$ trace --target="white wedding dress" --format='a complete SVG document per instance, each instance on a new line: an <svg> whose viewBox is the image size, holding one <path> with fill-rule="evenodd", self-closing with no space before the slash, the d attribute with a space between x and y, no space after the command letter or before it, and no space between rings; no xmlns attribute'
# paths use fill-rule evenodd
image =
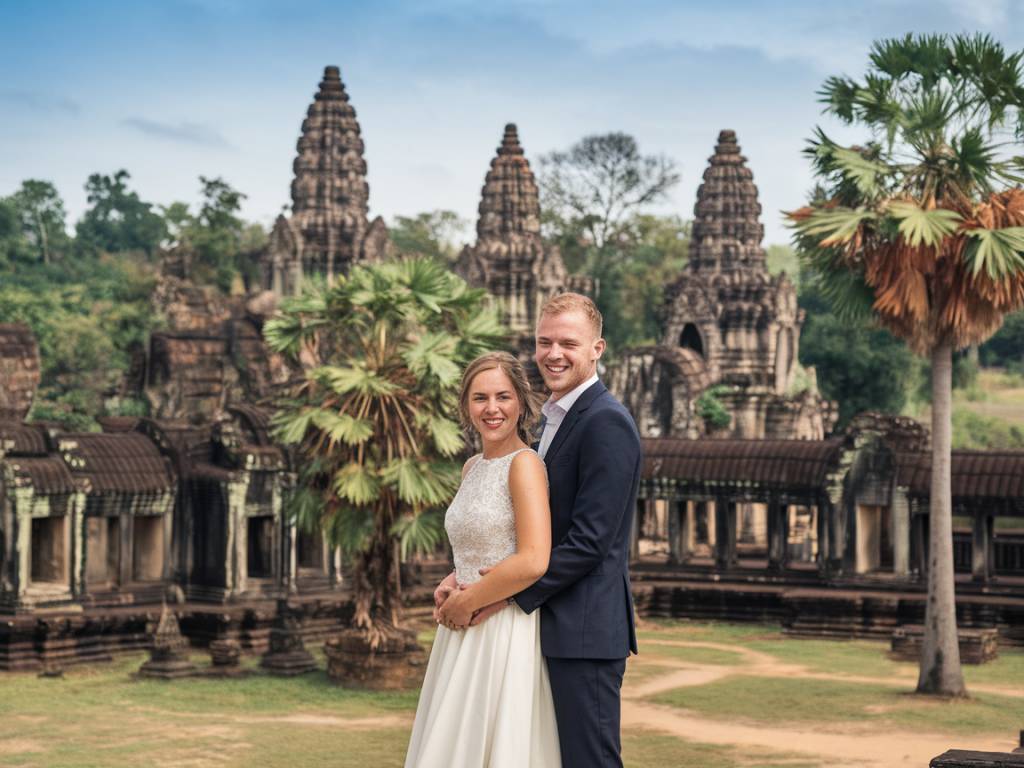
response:
<svg viewBox="0 0 1024 768"><path fill-rule="evenodd" d="M561 768L556 721L547 670L540 646L539 610L527 615L514 602L481 624L460 631L438 626L421 693L404 768ZM491 460L480 458L469 469L445 516L445 526L453 549L457 581L462 584L478 581L480 568L493 566L516 551L515 520L508 483L509 468L517 452Z"/></svg>

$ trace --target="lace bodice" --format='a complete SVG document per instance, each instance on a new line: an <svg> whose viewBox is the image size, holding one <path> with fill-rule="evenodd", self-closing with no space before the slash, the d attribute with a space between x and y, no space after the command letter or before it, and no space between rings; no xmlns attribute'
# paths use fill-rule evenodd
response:
<svg viewBox="0 0 1024 768"><path fill-rule="evenodd" d="M462 584L476 582L481 578L479 572L481 568L493 566L516 551L515 517L508 482L509 471L514 457L529 448L525 448L491 460L480 457L469 469L445 515L445 526L453 551L457 581Z"/></svg>

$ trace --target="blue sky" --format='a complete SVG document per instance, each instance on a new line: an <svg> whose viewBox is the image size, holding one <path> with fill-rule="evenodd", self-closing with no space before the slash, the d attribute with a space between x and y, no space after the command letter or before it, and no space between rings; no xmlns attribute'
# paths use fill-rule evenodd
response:
<svg viewBox="0 0 1024 768"><path fill-rule="evenodd" d="M306 2L276 3L248 0L192 0L188 2L0 2L0 196L12 193L24 178L48 178L60 188L72 222L85 210L84 181L89 174L126 168L142 198L158 203L198 200L198 175L221 176L248 195L243 214L267 225L288 201L291 167L302 119L326 64L338 64L362 127L369 170L371 214L386 218L446 207L473 221L485 172L507 122L516 122L529 158L568 145L586 134L620 130L636 135L644 152L672 156L680 166L683 179L662 211L692 216L694 196L719 129L735 129L761 192L767 244L789 239L778 211L800 205L812 182L800 150L816 123L823 123L815 93L828 74L862 74L871 40L909 32L988 31L1012 50L1024 47L1024 0L928 0L668 2L591 0Z"/></svg>

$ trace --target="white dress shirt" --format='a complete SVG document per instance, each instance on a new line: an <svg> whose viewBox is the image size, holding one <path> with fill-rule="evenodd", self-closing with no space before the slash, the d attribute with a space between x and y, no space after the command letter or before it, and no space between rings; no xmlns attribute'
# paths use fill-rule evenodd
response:
<svg viewBox="0 0 1024 768"><path fill-rule="evenodd" d="M543 404L541 411L545 419L545 424L538 448L538 453L543 460L557 432L560 425L578 398L591 386L598 381L597 373L554 402L550 399Z"/></svg>

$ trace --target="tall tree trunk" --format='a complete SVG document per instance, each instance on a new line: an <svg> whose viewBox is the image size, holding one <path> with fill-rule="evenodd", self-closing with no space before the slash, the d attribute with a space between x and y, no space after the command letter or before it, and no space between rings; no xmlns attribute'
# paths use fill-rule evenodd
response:
<svg viewBox="0 0 1024 768"><path fill-rule="evenodd" d="M929 519L928 590L923 644L917 692L950 696L966 696L966 691L962 674L957 633L952 535L951 462L951 431L952 345L949 341L941 341L931 351L932 384L932 462Z"/></svg>

